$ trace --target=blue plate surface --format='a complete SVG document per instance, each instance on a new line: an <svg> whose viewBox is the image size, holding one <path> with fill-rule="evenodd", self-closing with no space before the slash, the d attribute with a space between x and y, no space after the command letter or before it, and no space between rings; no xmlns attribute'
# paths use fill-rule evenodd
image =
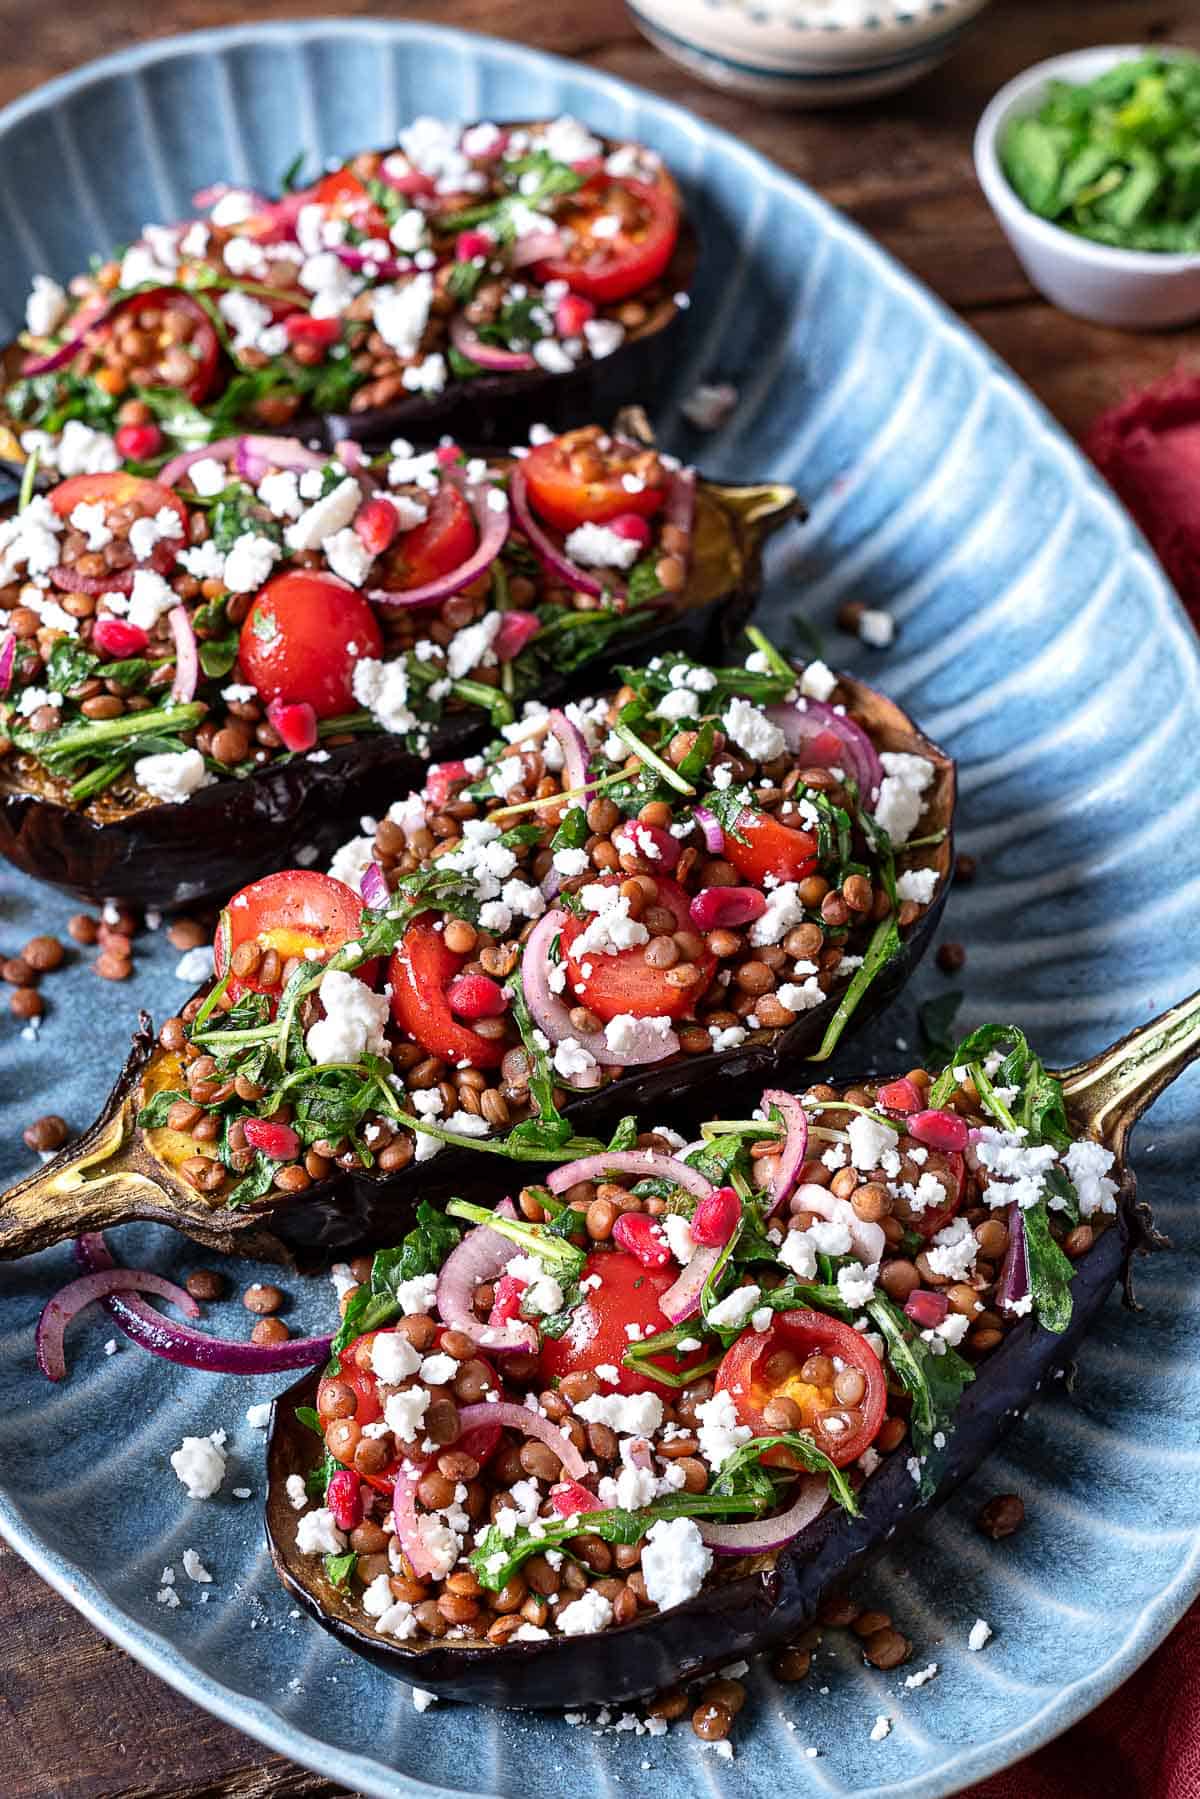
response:
<svg viewBox="0 0 1200 1799"><path fill-rule="evenodd" d="M11 336L33 271L68 275L90 251L183 211L191 190L222 175L270 186L299 148L318 159L389 139L417 111L504 118L572 110L600 129L642 137L667 155L700 208L706 258L662 427L669 443L720 475L793 479L814 504L810 525L774 547L765 616L784 638L801 607L827 633L831 654L887 687L961 758L962 848L979 858L979 879L952 896L947 933L968 943L964 1021L1014 1016L1060 1064L1089 1052L1200 984L1199 784L1200 682L1195 641L1145 545L1063 436L991 355L905 274L799 184L681 110L592 72L508 45L416 24L320 21L275 28L255 25L150 45L59 81L0 114L0 326ZM1144 1191L1176 1246L1142 1273L1139 1318L1111 1303L1086 1346L1075 1391L1047 1395L956 1503L869 1582L939 1674L919 1690L862 1666L847 1643L826 1645L809 1683L787 1688L756 1668L729 1764L680 1727L663 1739L444 1705L418 1716L406 1688L358 1662L290 1609L271 1572L261 1536L262 1440L243 1417L272 1383L207 1377L158 1363L126 1345L107 1357L102 1317L72 1329L70 1381L51 1390L33 1368L32 1326L40 1305L72 1268L66 1248L0 1270L0 1529L93 1622L183 1692L278 1749L370 1795L473 1793L561 1799L631 1791L888 1795L935 1799L1015 1760L1083 1715L1146 1657L1200 1587L1195 1495L1200 1468L1200 1360L1194 1326L1200 1235L1194 1196L1196 1076L1159 1104L1136 1141ZM139 949L136 979L113 989L79 963L48 982L49 1016L35 1041L4 1015L3 1178L24 1172L20 1126L52 1109L80 1128L95 1114L140 1003L162 1016L186 994L161 935ZM189 1502L167 1463L181 1436L227 1429L234 1458L220 1497ZM916 1052L915 999L948 985L931 967L906 1002L842 1066L903 1067ZM35 929L63 930L72 905L7 875L0 903L3 945L15 948ZM676 403L703 377L734 381L741 399L725 429L703 440L681 426ZM833 613L850 596L888 606L900 631L884 656L837 638ZM121 1257L175 1272L212 1259L148 1227L119 1233ZM998 1548L974 1534L971 1519L987 1495L1022 1492L1030 1525ZM293 1280L295 1328L319 1328L333 1306L326 1282ZM242 1335L247 1317L234 1299L210 1310L212 1328ZM197 1548L215 1584L194 1586L180 1565L184 1548ZM165 1565L176 1568L177 1609L155 1602ZM982 1654L965 1649L977 1616L997 1633ZM868 1740L879 1713L894 1719L886 1741Z"/></svg>

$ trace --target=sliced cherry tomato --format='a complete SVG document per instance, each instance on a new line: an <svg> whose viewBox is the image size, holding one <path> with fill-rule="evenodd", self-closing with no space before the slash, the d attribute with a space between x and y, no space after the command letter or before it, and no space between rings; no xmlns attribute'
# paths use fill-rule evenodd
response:
<svg viewBox="0 0 1200 1799"><path fill-rule="evenodd" d="M654 184L628 179L620 181L590 181L566 202L557 221L575 233L568 254L535 264L536 277L542 282L564 280L573 291L605 305L625 299L659 280L670 260L679 235L679 200L673 181L666 177ZM614 217L613 206L620 207L621 228L614 234L596 234L597 223Z"/></svg>
<svg viewBox="0 0 1200 1799"><path fill-rule="evenodd" d="M799 1408L803 1420L796 1428L808 1430L836 1466L846 1466L858 1458L878 1433L886 1413L887 1383L882 1363L862 1335L845 1323L810 1309L778 1313L768 1332L747 1331L729 1348L716 1373L715 1388L730 1394L739 1417L758 1437L780 1433L763 1415L772 1400L789 1399ZM833 1388L833 1358L863 1377L864 1393L853 1406L839 1402ZM817 1383L803 1379L802 1370L812 1357L822 1357L829 1365L829 1377ZM785 1449L776 1446L763 1459L776 1465L799 1466Z"/></svg>
<svg viewBox="0 0 1200 1799"><path fill-rule="evenodd" d="M927 1163L922 1171L932 1173L951 1195L944 1206L936 1208L927 1207L921 1212L914 1212L903 1197L896 1198L894 1209L899 1221L928 1241L954 1217L961 1206L964 1189L965 1163L962 1154L954 1152L944 1156L946 1170L937 1165L930 1168Z"/></svg>
<svg viewBox="0 0 1200 1799"><path fill-rule="evenodd" d="M309 200L325 207L338 210L355 210L369 201L368 190L360 177L347 165L329 172L321 178L309 192Z"/></svg>
<svg viewBox="0 0 1200 1799"><path fill-rule="evenodd" d="M199 404L208 396L216 381L221 353L220 339L208 313L195 297L182 288L166 286L146 292L132 295L117 308L105 325L105 338L112 334L119 320L126 318L141 320L146 313L159 313L160 323L149 328L147 334L154 338L154 344L139 361L139 368L153 368L154 380L140 382L144 386L177 386L194 404ZM185 383L171 382L159 369L160 360L171 351L180 347L180 339L166 328L166 318L171 314L186 318L190 332L181 344L190 354L195 371Z"/></svg>
<svg viewBox="0 0 1200 1799"><path fill-rule="evenodd" d="M72 476L51 489L49 500L58 517L68 520L77 505L102 503L106 509L131 508L141 516L153 518L163 508L175 514L182 528L178 537L159 539L144 566L165 574L174 564L178 551L189 543L189 516L184 502L174 491L157 481L127 473L115 472ZM57 584L85 592L128 591L132 584L134 569L96 577L78 576L70 565L65 565L53 574Z"/></svg>
<svg viewBox="0 0 1200 1799"><path fill-rule="evenodd" d="M293 869L273 873L241 889L228 904L229 940L218 926L214 942L214 964L217 978L223 977L233 952L243 943L256 943L265 951L275 949L282 965L291 957L304 957L309 950L320 953L309 958L323 961L360 932L364 903L345 883L314 870ZM243 976L231 973L229 991L235 1000L248 990L279 996L281 980L266 984L258 972ZM354 972L370 983L379 965L375 961Z"/></svg>
<svg viewBox="0 0 1200 1799"><path fill-rule="evenodd" d="M615 1389L606 1384L602 1390L626 1393L657 1392L667 1399L679 1391L623 1365L622 1358L632 1340L625 1326L638 1326L638 1337L671 1328L659 1302L678 1276L678 1268L647 1268L634 1256L621 1250L589 1254L584 1278L598 1277L601 1285L587 1288L585 1297L573 1312L567 1331L559 1338L544 1337L539 1356L539 1368L543 1382L606 1366L621 1370ZM703 1349L678 1358L668 1352L653 1361L674 1374L691 1368L706 1357Z"/></svg>
<svg viewBox="0 0 1200 1799"><path fill-rule="evenodd" d="M321 1393L334 1381L345 1383L353 1389L357 1402L353 1418L361 1429L383 1417L383 1410L378 1393L378 1379L372 1369L359 1366L358 1353L361 1346L370 1344L383 1332L373 1331L359 1336L341 1352L339 1375L323 1377L318 1389L318 1413ZM502 1431L499 1425L481 1424L464 1431L454 1444L455 1449L471 1456L482 1465L491 1457L500 1442ZM360 1476L370 1485L380 1492L390 1495L403 1458L398 1454L389 1466L378 1473ZM488 1367L494 1389L500 1391L500 1380L481 1354L478 1358ZM347 1466L353 1466L353 1453L338 1458ZM444 1329L439 1327L435 1348L444 1334Z"/></svg>
<svg viewBox="0 0 1200 1799"><path fill-rule="evenodd" d="M605 1023L623 1013L638 1018L661 1016L679 1018L691 1011L696 1000L704 993L716 970L716 958L705 948L696 961L700 977L689 987L679 987L666 980L666 971L647 966L642 944L610 954L587 951L578 957L572 948L588 927L592 914L581 918L572 914L562 928L561 941L569 983L577 999ZM691 930L688 896L677 883L665 876L656 876L659 905L672 910L678 930ZM622 877L615 875L603 877L600 885L619 887Z"/></svg>
<svg viewBox="0 0 1200 1799"><path fill-rule="evenodd" d="M817 840L812 834L784 825L772 816L746 809L739 814L734 832L726 830L724 856L742 876L761 889L767 876L772 874L779 882L801 881L817 869Z"/></svg>
<svg viewBox="0 0 1200 1799"><path fill-rule="evenodd" d="M659 512L666 499L666 488L646 487L632 494L623 487L621 478L624 471L619 457L600 458L605 467L596 479L585 479L571 466L572 446L559 438L534 447L521 464L532 507L541 518L565 533L586 522L605 523L621 515L632 513L647 517Z"/></svg>
<svg viewBox="0 0 1200 1799"><path fill-rule="evenodd" d="M259 593L245 619L239 640L239 659L242 670L265 700L310 704L320 719L352 711L356 705L352 687L353 669L363 658L379 658L384 644L381 629L367 599L347 583L330 574L293 570L272 577Z"/></svg>
<svg viewBox="0 0 1200 1799"><path fill-rule="evenodd" d="M379 587L394 591L406 591L423 586L459 568L476 550L479 535L471 509L453 482L443 481L432 501L427 519L393 540L377 567L374 580Z"/></svg>
<svg viewBox="0 0 1200 1799"><path fill-rule="evenodd" d="M454 1017L446 991L468 959L447 947L443 933L435 928L434 916L426 912L413 919L391 959L388 972L393 1020L416 1042L430 1054L455 1066L486 1068L498 1066L505 1052L504 1043L481 1036Z"/></svg>

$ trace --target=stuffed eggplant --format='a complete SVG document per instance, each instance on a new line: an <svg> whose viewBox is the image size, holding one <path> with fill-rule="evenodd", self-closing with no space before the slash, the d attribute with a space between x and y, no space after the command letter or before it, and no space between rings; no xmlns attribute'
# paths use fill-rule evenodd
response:
<svg viewBox="0 0 1200 1799"><path fill-rule="evenodd" d="M790 488L713 486L637 439L588 427L496 460L466 455L447 444L425 454L398 440L375 466L346 448L344 463L289 439L235 438L172 459L152 478L119 471L71 477L25 500L0 527L0 850L22 869L84 897L166 907L229 891L263 869L326 858L352 818L378 809L419 780L428 761L467 754L516 716L527 695L567 696L612 667L633 640L721 654L753 606L762 540L797 509Z"/></svg>
<svg viewBox="0 0 1200 1799"><path fill-rule="evenodd" d="M452 430L474 442L509 443L536 419L574 425L610 413L633 392L649 398L662 362L662 335L685 307L697 251L676 184L657 153L639 145L595 136L577 121L565 117L534 124L456 126L421 117L390 151L365 152L277 199L222 184L195 197L203 215L168 226L147 226L137 241L62 288L46 275L36 276L3 404L13 431L49 459L78 465L85 433L103 433L127 459L150 462L166 444L195 445L242 430L298 430L333 446L346 436L381 446L399 431Z"/></svg>
<svg viewBox="0 0 1200 1799"><path fill-rule="evenodd" d="M582 1160L490 1212L462 1201L426 1214L398 1248L375 1255L370 1281L348 1293L328 1364L276 1400L269 1450L268 1532L278 1573L296 1600L339 1639L393 1674L460 1698L518 1707L623 1702L788 1640L812 1621L822 1594L949 1496L1069 1353L1149 1228L1123 1160L1128 1130L1142 1109L1200 1049L1200 995L1102 1056L1060 1077L1047 1072L1016 1028L989 1025L966 1037L936 1081L919 1068L887 1081L764 1093L752 1117L711 1122L692 1145L651 1130L633 1150Z"/></svg>
<svg viewBox="0 0 1200 1799"><path fill-rule="evenodd" d="M424 790L397 798L372 837L342 847L332 872L279 871L239 891L222 912L215 943L216 985L141 1043L96 1132L0 1202L0 1251L14 1255L73 1232L149 1212L221 1247L274 1230L291 1246L393 1241L421 1194L467 1191L493 1180L497 1157L546 1166L601 1149L635 1110L701 1120L714 1082L748 1102L783 1057L820 1060L897 991L934 930L952 870L953 766L888 699L818 663L793 667L755 630L746 663L712 668L676 651L623 671L620 689L557 711L534 704L479 757L433 767Z"/></svg>

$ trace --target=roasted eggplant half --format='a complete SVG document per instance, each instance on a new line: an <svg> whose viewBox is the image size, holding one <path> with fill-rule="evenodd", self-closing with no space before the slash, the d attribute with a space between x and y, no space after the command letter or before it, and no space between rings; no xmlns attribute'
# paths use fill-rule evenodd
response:
<svg viewBox="0 0 1200 1799"><path fill-rule="evenodd" d="M329 1364L276 1399L268 1451L267 1531L276 1568L289 1593L338 1640L396 1676L457 1698L519 1708L625 1702L785 1642L813 1621L821 1598L943 1502L1030 1404L1043 1380L1069 1356L1151 1227L1125 1159L1129 1129L1144 1107L1200 1050L1200 994L1103 1054L1059 1076L1046 1071L1019 1030L990 1025L970 1034L936 1081L922 1071L797 1094L767 1090L753 1118L712 1123L697 1144L590 1158L493 1212L460 1202L427 1216L348 1300ZM453 1219L476 1226L458 1239Z"/></svg>
<svg viewBox="0 0 1200 1799"><path fill-rule="evenodd" d="M750 1100L783 1060L827 1060L840 1040L894 997L931 937L951 879L954 766L887 697L818 663L794 667L751 627L752 653L735 666L708 666L676 650L621 670L621 688L557 711L533 704L481 757L433 767L421 792L396 795L373 836L342 846L328 875L302 868L274 873L240 890L223 910L215 941L216 985L165 1023L156 1047L147 1029L97 1131L0 1201L0 1253L19 1254L83 1229L176 1208L180 1229L224 1248L271 1231L293 1248L393 1241L421 1194L471 1191L493 1180L498 1156L532 1168L572 1160L659 1110L698 1125L714 1089Z"/></svg>
<svg viewBox="0 0 1200 1799"><path fill-rule="evenodd" d="M151 461L165 442L195 444L240 430L293 430L333 447L345 437L382 446L398 433L458 433L471 442L508 445L537 420L563 427L610 414L634 392L650 400L666 364L664 335L686 306L698 250L675 181L659 157L644 146L597 136L566 116L550 122L452 126L421 118L391 150L365 152L277 199L223 185L196 196L197 217L146 229L136 242L63 288L45 274L37 276L27 304L27 330L10 356L4 411L15 434L65 463L79 461L80 428L114 437L123 457Z"/></svg>
<svg viewBox="0 0 1200 1799"><path fill-rule="evenodd" d="M676 646L703 657L727 652L755 602L763 540L798 510L794 491L778 485L733 487L705 482L637 437L592 427L495 459L449 449L341 462L290 439L236 438L170 460L153 479L118 471L69 478L33 495L0 526L0 575L9 624L0 639L0 851L21 869L83 898L170 908L228 892L264 869L325 861L350 820L377 811L421 779L425 765L479 751L530 695L565 701L608 672L629 650Z"/></svg>

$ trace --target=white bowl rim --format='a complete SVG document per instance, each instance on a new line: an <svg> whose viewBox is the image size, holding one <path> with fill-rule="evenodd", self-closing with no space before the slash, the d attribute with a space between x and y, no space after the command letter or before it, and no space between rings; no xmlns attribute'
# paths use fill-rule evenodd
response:
<svg viewBox="0 0 1200 1799"><path fill-rule="evenodd" d="M1135 250L1107 244L1076 234L1032 211L1011 184L1000 163L996 148L999 132L1021 103L1051 80L1086 73L1096 76L1121 62L1150 54L1196 58L1197 53L1186 45L1136 44L1098 45L1066 52L1034 64L1003 85L988 103L976 127L973 149L977 177L996 216L1013 219L1025 235L1060 253L1073 255L1080 263L1122 270L1130 274L1176 273L1200 266L1200 252L1174 252Z"/></svg>
<svg viewBox="0 0 1200 1799"><path fill-rule="evenodd" d="M938 4L869 26L845 24L834 21L799 24L794 21L806 10L805 0L795 0L790 8L778 0L761 0L757 7L749 0L735 6L732 0L710 0L709 6L689 10L737 12L739 30L747 25L753 30L777 33L781 42L816 57L823 49L839 60L833 72L853 73L850 57L903 47L915 49L935 43L941 37L963 30L991 4L993 0L938 0ZM643 15L652 26L659 22L649 11ZM703 51L703 46L687 40L687 47Z"/></svg>

